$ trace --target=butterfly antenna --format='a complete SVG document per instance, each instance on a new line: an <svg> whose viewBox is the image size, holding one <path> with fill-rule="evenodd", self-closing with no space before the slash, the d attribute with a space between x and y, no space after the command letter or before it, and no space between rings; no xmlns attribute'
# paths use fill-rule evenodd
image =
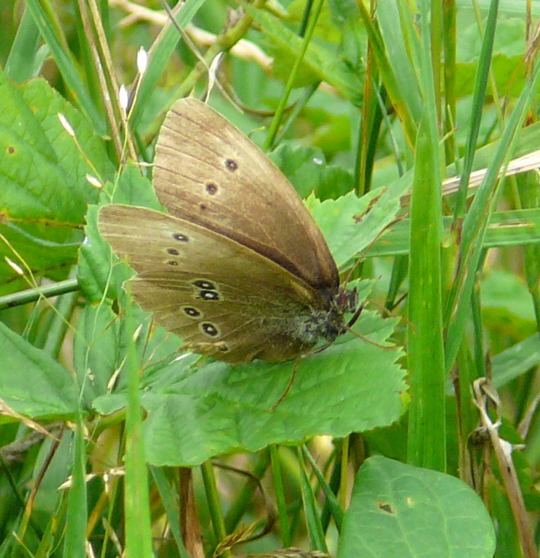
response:
<svg viewBox="0 0 540 558"><path fill-rule="evenodd" d="M360 305L355 311L353 315L349 321L346 325L347 329L351 330L350 329L356 322L360 316L364 308L364 305Z"/></svg>
<svg viewBox="0 0 540 558"><path fill-rule="evenodd" d="M400 322L405 323L408 327L415 328L411 323L406 317L402 316L397 316L393 314L393 309L397 307L408 295L408 293L404 293L392 307L393 308L388 308L384 306L379 305L372 301L372 303L379 312L385 316L390 317L398 318ZM347 325L351 325L350 321Z"/></svg>
<svg viewBox="0 0 540 558"><path fill-rule="evenodd" d="M382 345L355 331L352 327L356 322L360 316L365 307L364 305L360 305L356 310L351 318L345 327L347 331L351 332L352 334L368 343L376 346L383 349L392 349L398 347L394 345ZM321 347L322 351L329 345Z"/></svg>
<svg viewBox="0 0 540 558"><path fill-rule="evenodd" d="M392 304L385 303L384 310L389 314L398 306L408 297L408 293L406 292L401 295L398 299L393 301Z"/></svg>
<svg viewBox="0 0 540 558"><path fill-rule="evenodd" d="M357 337L368 343L384 350L395 349L399 347L398 345L384 345L380 344L365 336L359 333L347 325L346 327L347 331L351 333Z"/></svg>

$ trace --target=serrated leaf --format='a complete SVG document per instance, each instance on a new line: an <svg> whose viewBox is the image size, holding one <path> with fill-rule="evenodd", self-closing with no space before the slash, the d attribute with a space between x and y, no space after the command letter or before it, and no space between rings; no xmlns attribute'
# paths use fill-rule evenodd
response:
<svg viewBox="0 0 540 558"><path fill-rule="evenodd" d="M242 449L253 451L272 443L297 442L315 434L342 435L389 424L397 419L401 412L401 393L405 388L402 370L397 363L402 351L392 346L385 348L356 338L350 333L339 338L331 348L302 360L290 391L274 412L271 407L280 399L289 382L294 362L271 364L260 362L234 367L218 362L207 363L199 368L194 363L197 357L186 355L165 364L154 363L141 379L144 391L143 404L149 413L146 423L147 456L150 462L157 464L198 464L212 456ZM374 224L363 225L357 221L363 214L367 218L383 197L380 190L361 200L352 195L322 203L312 199L310 204L324 228L331 229L331 242L340 245L340 260L349 259L374 235ZM384 343L394 330L396 319L384 319L372 312L364 311L354 329L379 344ZM95 398L94 407L100 413L110 413L125 405L121 386L115 393ZM97 236L94 226L95 213L89 212L88 241L81 252L91 251ZM367 296L371 282L364 281L357 284L360 301ZM88 272L107 273L108 267L93 266ZM381 223L390 218L388 206L384 206L384 219L377 218ZM150 338L147 348L150 354L158 345ZM132 193L136 199L136 189L145 186L141 183ZM362 230L362 226L371 228L369 232Z"/></svg>
<svg viewBox="0 0 540 558"><path fill-rule="evenodd" d="M141 400L148 413L145 430L147 457L152 464L187 465L199 464L212 456L241 450L256 451L272 443L296 443L316 434L343 435L390 424L400 416L402 408L401 394L405 389L402 369L396 364L402 351L391 346L384 348L356 338L349 334L324 351L301 360L291 389L275 410L271 409L282 395L290 379L294 362L270 364L259 361L246 365L232 367L216 361L198 368L192 354L153 371L152 377L143 376L144 392ZM373 313L365 311L354 329L378 343L383 343L395 326L395 319L385 320ZM123 396L117 394L97 398L93 406L100 413L114 412L124 404Z"/></svg>
<svg viewBox="0 0 540 558"><path fill-rule="evenodd" d="M324 234L334 258L339 268L343 267L353 259L357 254L361 253L374 242L389 224L394 220L400 208L399 201L388 195L385 189L379 188L360 198L352 192L336 200L328 200L321 202L312 196L306 200L307 205Z"/></svg>
<svg viewBox="0 0 540 558"><path fill-rule="evenodd" d="M42 80L33 80L22 86L13 85L0 72L0 94L3 100L0 116L0 149L5 155L0 162L0 212L4 217L0 230L6 239L0 246L0 252L16 261L15 252L37 274L46 274L55 278L64 277L75 262L76 248L83 238L82 231L77 229L83 224L87 203L97 200L98 192L86 181L86 174L100 174L100 178L107 177L112 170L104 144L81 114ZM2 261L0 265L0 283L7 283L16 277L15 272ZM80 148L62 126L57 115L62 112L76 132Z"/></svg>

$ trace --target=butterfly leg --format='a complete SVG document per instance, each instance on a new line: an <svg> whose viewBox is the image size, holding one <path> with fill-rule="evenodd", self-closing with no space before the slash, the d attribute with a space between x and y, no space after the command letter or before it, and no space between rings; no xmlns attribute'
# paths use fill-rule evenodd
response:
<svg viewBox="0 0 540 558"><path fill-rule="evenodd" d="M287 384L284 390L276 402L272 406L270 409L270 412L274 412L288 394L294 383L296 376L296 374L300 366L303 357L298 357L295 361L291 371L291 375Z"/></svg>

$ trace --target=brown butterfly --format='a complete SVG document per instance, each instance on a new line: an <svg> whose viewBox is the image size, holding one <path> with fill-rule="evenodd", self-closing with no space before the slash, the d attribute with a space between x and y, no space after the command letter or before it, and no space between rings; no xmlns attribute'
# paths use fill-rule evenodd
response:
<svg viewBox="0 0 540 558"><path fill-rule="evenodd" d="M202 102L190 98L177 101L165 118L157 144L153 178L156 194L170 215L146 208L114 204L100 208L98 229L119 257L126 259L138 275L129 282L134 297L144 310L153 312L157 322L183 339L190 350L231 363L245 363L257 358L271 362L284 361L305 353L322 338L330 342L347 330L344 315L356 308L356 292L340 289L338 272L323 235L289 181L258 147L219 114Z"/></svg>

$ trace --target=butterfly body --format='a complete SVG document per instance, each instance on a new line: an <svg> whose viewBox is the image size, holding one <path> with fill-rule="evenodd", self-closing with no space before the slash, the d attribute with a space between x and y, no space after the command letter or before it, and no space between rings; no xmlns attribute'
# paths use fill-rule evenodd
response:
<svg viewBox="0 0 540 558"><path fill-rule="evenodd" d="M258 148L222 117L205 105L193 99L184 99L177 102L166 117L157 145L153 186L170 215L144 208L114 204L101 208L99 220L100 231L120 257L125 258L138 275L129 282L132 294L143 308L153 312L157 321L182 338L187 348L232 363L248 362L256 358L272 362L290 359L306 352L321 339L332 341L345 330L344 314L355 309L355 292L340 289L337 268L320 231L289 182ZM143 227L144 245L140 242Z"/></svg>

